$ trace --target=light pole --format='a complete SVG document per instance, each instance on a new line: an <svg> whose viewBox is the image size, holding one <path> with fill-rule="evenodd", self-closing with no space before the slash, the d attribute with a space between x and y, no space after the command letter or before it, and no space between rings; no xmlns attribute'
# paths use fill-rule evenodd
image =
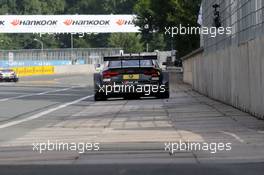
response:
<svg viewBox="0 0 264 175"><path fill-rule="evenodd" d="M73 51L74 46L73 43L74 45L73 41L74 43L73 38L73 33L71 33L71 60L72 66L74 64L74 60Z"/></svg>
<svg viewBox="0 0 264 175"><path fill-rule="evenodd" d="M71 49L73 49L74 48L73 43L73 34L71 32Z"/></svg>
<svg viewBox="0 0 264 175"><path fill-rule="evenodd" d="M72 65L76 64L76 62L74 52L74 35L73 34L75 33L71 32L71 39L70 37L71 43L71 52L70 50L71 56L71 63ZM77 15L78 15L78 13L74 14Z"/></svg>
<svg viewBox="0 0 264 175"><path fill-rule="evenodd" d="M43 62L44 60L44 54L43 53L44 45L42 41L37 39L38 38L34 38L34 42L35 41L41 44L41 56ZM43 64L42 63L42 65L43 65Z"/></svg>
<svg viewBox="0 0 264 175"><path fill-rule="evenodd" d="M39 42L41 45L41 49L43 53L43 51L44 45L42 41L41 41L36 38L34 38L34 41Z"/></svg>

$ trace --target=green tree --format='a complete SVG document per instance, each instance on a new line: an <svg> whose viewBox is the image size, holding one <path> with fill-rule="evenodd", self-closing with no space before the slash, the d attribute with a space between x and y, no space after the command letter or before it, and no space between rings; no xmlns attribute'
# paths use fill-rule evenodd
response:
<svg viewBox="0 0 264 175"><path fill-rule="evenodd" d="M103 4L104 6L105 11L108 15L109 13L116 14L132 14L133 12L133 8L137 1L133 0L105 0Z"/></svg>
<svg viewBox="0 0 264 175"><path fill-rule="evenodd" d="M15 47L14 44L16 43L12 42L11 38L4 34L0 34L0 49L11 49Z"/></svg>
<svg viewBox="0 0 264 175"><path fill-rule="evenodd" d="M19 14L25 14L23 15L32 14L41 14L42 12L41 5L42 5L40 1L41 0L19 0L21 1L17 1L17 6Z"/></svg>
<svg viewBox="0 0 264 175"><path fill-rule="evenodd" d="M17 8L16 0L1 0L0 3L0 15L11 14L16 14L18 13Z"/></svg>
<svg viewBox="0 0 264 175"><path fill-rule="evenodd" d="M180 24L183 26L197 26L197 15L199 10L199 6L202 0L166 0L168 1L160 0L139 0L137 4L135 5L134 9L138 17L136 23L141 29L143 37L144 42L150 42L153 38L153 33L159 33L164 34L166 30L165 31L165 27L172 27L176 26L177 28ZM199 35L177 35L174 39L167 35L165 37L166 45L166 49L175 49L179 51L179 55L181 56L199 47Z"/></svg>
<svg viewBox="0 0 264 175"><path fill-rule="evenodd" d="M109 42L109 46L112 47L118 47L123 48L125 52L129 53L138 52L142 52L144 50L143 45L141 42L141 36L133 33L114 33L110 35Z"/></svg>
<svg viewBox="0 0 264 175"><path fill-rule="evenodd" d="M68 14L103 14L105 13L105 9L103 7L103 3L98 2L98 0L66 0L66 4L65 13Z"/></svg>
<svg viewBox="0 0 264 175"><path fill-rule="evenodd" d="M64 13L65 7L66 3L65 5L65 0L55 0L57 1L51 0L42 0L41 3L42 14L59 14Z"/></svg>
<svg viewBox="0 0 264 175"><path fill-rule="evenodd" d="M77 48L88 48L92 46L90 45L89 42L86 41L85 38L81 38L77 37L78 38L74 38L74 47Z"/></svg>
<svg viewBox="0 0 264 175"><path fill-rule="evenodd" d="M148 44L149 44L149 51L159 50L161 51L165 50L166 46L165 40L164 39L164 35L159 33L154 33L152 36L152 38Z"/></svg>

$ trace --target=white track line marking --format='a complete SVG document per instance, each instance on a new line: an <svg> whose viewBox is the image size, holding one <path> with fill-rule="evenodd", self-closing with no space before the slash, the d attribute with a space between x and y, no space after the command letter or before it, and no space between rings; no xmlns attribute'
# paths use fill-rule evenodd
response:
<svg viewBox="0 0 264 175"><path fill-rule="evenodd" d="M221 131L221 132L225 134L233 137L237 140L242 143L244 143L244 140L240 138L240 137L233 133Z"/></svg>
<svg viewBox="0 0 264 175"><path fill-rule="evenodd" d="M89 96L84 97L71 102L66 103L56 107L39 113L29 117L23 119L10 122L6 123L7 124L0 125L0 129L6 128L12 126L25 122L33 120L41 117L53 112L69 106L80 102L82 101L90 98L94 96L93 95L89 95Z"/></svg>
<svg viewBox="0 0 264 175"><path fill-rule="evenodd" d="M4 102L10 100L22 98L26 97L37 96L44 95L50 93L57 92L66 91L77 87L71 87L69 88L61 89L49 91L47 91L39 93L29 94L17 96L8 98L0 99L0 102Z"/></svg>

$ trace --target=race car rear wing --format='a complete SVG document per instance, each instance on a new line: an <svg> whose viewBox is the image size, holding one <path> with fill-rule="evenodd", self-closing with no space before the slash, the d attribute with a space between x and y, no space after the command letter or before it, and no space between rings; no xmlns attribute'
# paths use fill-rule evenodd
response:
<svg viewBox="0 0 264 175"><path fill-rule="evenodd" d="M151 54L146 55L148 54L127 54L125 55L110 56L106 56L102 59L105 61L112 61L127 60L156 60L158 59L158 55L156 53L155 55L153 54L149 55Z"/></svg>

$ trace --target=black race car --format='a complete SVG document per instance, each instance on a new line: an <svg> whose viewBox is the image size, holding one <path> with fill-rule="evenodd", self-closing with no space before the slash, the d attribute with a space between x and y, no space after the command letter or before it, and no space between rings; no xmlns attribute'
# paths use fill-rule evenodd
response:
<svg viewBox="0 0 264 175"><path fill-rule="evenodd" d="M103 70L99 73L94 73L94 90L95 92L94 97L95 101L102 100L107 100L107 98L115 97L132 98L138 98L143 97L154 96L158 98L169 98L169 76L167 72L163 72L158 63L157 59L157 55L130 54L128 55L112 56L104 57L104 62L105 62Z"/></svg>

